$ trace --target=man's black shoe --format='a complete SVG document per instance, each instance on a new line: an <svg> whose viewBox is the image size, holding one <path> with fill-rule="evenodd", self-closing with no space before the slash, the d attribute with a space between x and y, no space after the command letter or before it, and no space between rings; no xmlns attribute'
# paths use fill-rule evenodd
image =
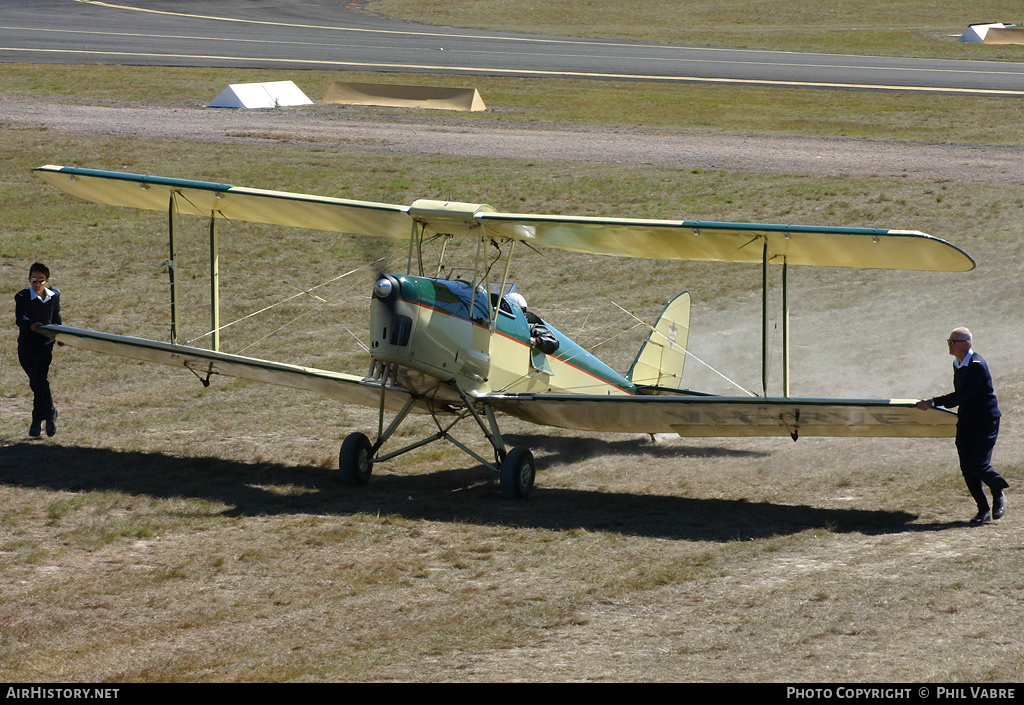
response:
<svg viewBox="0 0 1024 705"><path fill-rule="evenodd" d="M992 517L996 520L1000 519L1006 514L1007 504L1005 495L1001 495L998 497L994 498L994 503Z"/></svg>
<svg viewBox="0 0 1024 705"><path fill-rule="evenodd" d="M57 426L56 421L59 414L58 410L55 407L50 417L45 420L45 428L47 436L51 437L55 435L57 431Z"/></svg>
<svg viewBox="0 0 1024 705"><path fill-rule="evenodd" d="M41 423L39 422L33 421L30 427L29 432L29 436L34 437L39 437L41 434Z"/></svg>
<svg viewBox="0 0 1024 705"><path fill-rule="evenodd" d="M978 526L992 522L991 521L991 513L988 511L980 511L975 517L971 518L969 522L971 526Z"/></svg>

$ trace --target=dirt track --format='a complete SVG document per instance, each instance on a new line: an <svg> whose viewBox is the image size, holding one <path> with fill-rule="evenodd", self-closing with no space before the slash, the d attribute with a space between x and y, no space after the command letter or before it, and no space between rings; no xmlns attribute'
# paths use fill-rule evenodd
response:
<svg viewBox="0 0 1024 705"><path fill-rule="evenodd" d="M24 102L0 100L0 123L19 129L42 128L70 133L228 142L263 141L310 142L320 146L394 152L659 165L833 176L898 176L956 181L1024 182L1024 147L919 144L855 140L737 135L665 135L601 129L597 130L502 128L445 124L444 118L400 121L394 119L371 121L322 107L251 111L197 108L105 107Z"/></svg>

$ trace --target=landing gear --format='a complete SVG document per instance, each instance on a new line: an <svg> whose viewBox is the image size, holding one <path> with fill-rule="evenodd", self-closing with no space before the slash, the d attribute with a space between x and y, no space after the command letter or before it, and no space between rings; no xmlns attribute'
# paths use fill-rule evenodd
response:
<svg viewBox="0 0 1024 705"><path fill-rule="evenodd" d="M366 484L371 477L374 451L373 446L365 434L357 432L346 437L341 447L339 455L339 465L342 483L349 486L361 486Z"/></svg>
<svg viewBox="0 0 1024 705"><path fill-rule="evenodd" d="M355 432L345 438L339 454L340 479L348 486L363 486L370 480L373 465L393 458L438 440L446 440L499 475L501 494L508 499L524 499L532 491L535 479L535 459L527 448L513 448L507 452L492 410L486 402L475 402L453 382L449 383L460 395L463 404L448 402L434 406L430 397L408 395L405 402L386 428L384 423L385 409L384 395L388 387L385 372L380 374L381 394L377 439L374 443L363 433ZM427 408L438 428L435 433L390 452L381 452L381 448L390 439L406 417L416 409L418 404ZM473 419L491 446L494 460L489 460L453 436L451 430L462 421ZM442 411L449 417L442 422L437 411Z"/></svg>
<svg viewBox="0 0 1024 705"><path fill-rule="evenodd" d="M500 466L500 487L503 496L508 499L522 499L529 495L533 487L535 478L535 463L532 453L526 448L518 447L512 449L505 457Z"/></svg>
<svg viewBox="0 0 1024 705"><path fill-rule="evenodd" d="M536 467L534 458L529 448L519 447L511 449L496 467L457 442L453 441L480 461L498 472L501 492L506 499L524 499L531 493L535 481ZM368 483L371 477L374 461L375 449L368 437L363 433L355 432L345 438L339 454L340 479L347 486L362 486ZM407 448L384 456L380 459L388 459L412 448ZM420 442L411 447L417 447L424 443Z"/></svg>

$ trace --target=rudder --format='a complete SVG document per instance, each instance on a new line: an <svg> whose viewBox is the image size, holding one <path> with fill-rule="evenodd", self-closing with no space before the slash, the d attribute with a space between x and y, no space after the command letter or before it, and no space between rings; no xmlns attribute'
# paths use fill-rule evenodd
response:
<svg viewBox="0 0 1024 705"><path fill-rule="evenodd" d="M669 301L641 347L627 376L636 386L652 386L679 389L682 383L682 375L685 359L689 328L691 303L689 291L684 291Z"/></svg>

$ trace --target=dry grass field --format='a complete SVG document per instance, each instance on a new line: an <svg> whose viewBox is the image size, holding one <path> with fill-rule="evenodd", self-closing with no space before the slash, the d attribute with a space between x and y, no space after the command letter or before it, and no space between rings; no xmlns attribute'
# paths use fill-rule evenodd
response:
<svg viewBox="0 0 1024 705"><path fill-rule="evenodd" d="M702 439L577 434L506 421L510 443L529 446L538 458L538 486L527 502L504 501L490 473L450 446L436 444L377 467L367 488L344 488L336 478L337 446L349 431L375 429L377 414L282 389L216 378L207 390L186 371L131 363L66 348L58 350L52 377L62 424L54 439L28 439L29 391L15 356L15 330L0 328L0 678L13 682L495 681L1014 682L1022 677L1024 505L1011 490L1009 516L994 525L968 529L973 507L957 472L952 440ZM680 165L587 162L588 128L576 125L578 161L460 156L457 132L482 129L473 119L383 110L311 109L308 115L334 124L315 139L225 127L216 138L88 125L75 130L15 118L0 108L0 282L12 298L36 258L51 265L70 325L159 338L168 336L165 217L80 203L31 177L30 168L52 162L402 203L424 196L486 202L507 210L916 228L949 240L977 259L976 271L954 275L799 269L794 274L794 394L912 398L946 391L952 380L944 340L954 325L969 324L993 370L1005 420L994 460L1015 489L1024 478L1024 360L1020 340L1024 192L1019 181L978 176L936 179L911 165L904 175L830 176L784 169L785 153L763 170L723 170L683 158ZM376 258L402 263L403 251L320 233L232 224L222 229L222 304L226 321L278 304L224 333L226 351L358 373L367 364L353 338L365 337L366 300ZM651 320L668 297L685 287L694 293L692 351L751 390L758 386L759 271L752 268L525 254L514 273L534 306L624 370L644 334L612 302ZM352 119L453 130L450 154L409 154L345 137ZM185 220L185 339L205 333L205 223ZM39 80L0 92L0 104L61 106L69 79L63 68L21 67ZM173 115L209 91L185 85L145 106ZM732 392L716 373L691 363L685 383L692 388ZM144 105L111 90L88 101L116 112ZM831 93L826 100L859 110L870 96ZM295 294L294 285L320 286L325 305ZM691 129L666 123L654 136Z"/></svg>

